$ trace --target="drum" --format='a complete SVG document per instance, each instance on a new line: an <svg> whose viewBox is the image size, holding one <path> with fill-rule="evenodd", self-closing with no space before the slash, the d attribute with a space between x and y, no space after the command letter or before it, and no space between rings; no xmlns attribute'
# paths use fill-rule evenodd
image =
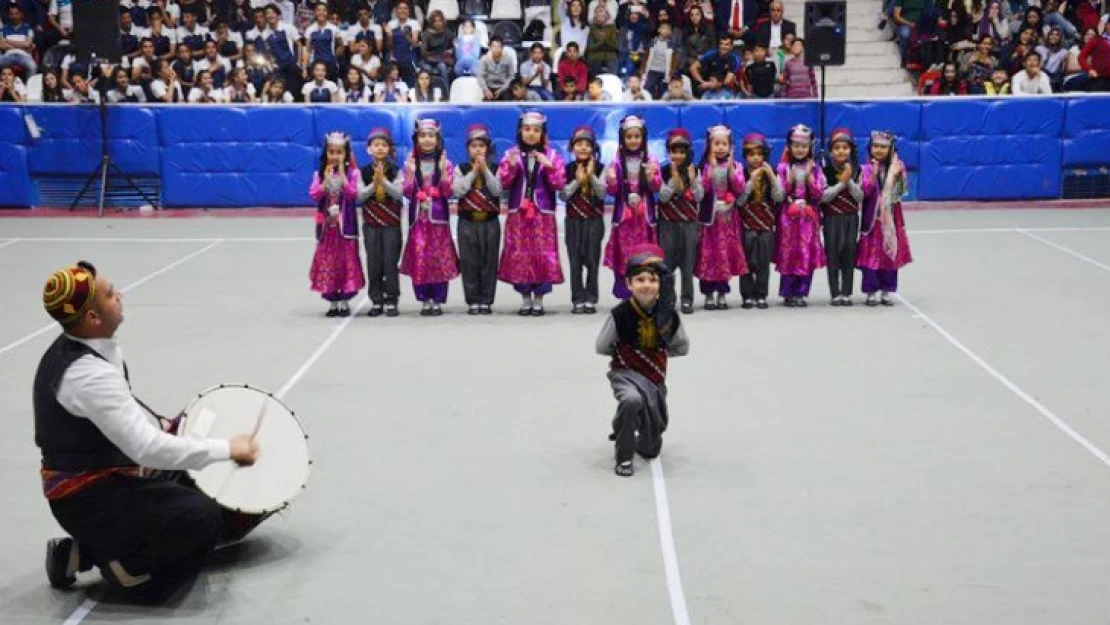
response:
<svg viewBox="0 0 1110 625"><path fill-rule="evenodd" d="M260 448L259 460L253 466L241 466L232 461L214 463L201 470L189 470L182 478L213 499L224 509L224 518L230 532L229 540L238 542L270 516L285 509L306 486L311 464L306 433L297 417L285 404L271 394L245 384L221 384L201 392L183 412L177 430L177 435L207 438L230 439L238 435L254 433Z"/></svg>

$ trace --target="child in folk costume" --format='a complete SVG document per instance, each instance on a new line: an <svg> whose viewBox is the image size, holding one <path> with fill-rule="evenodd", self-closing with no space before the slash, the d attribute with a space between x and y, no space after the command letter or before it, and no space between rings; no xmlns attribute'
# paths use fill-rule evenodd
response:
<svg viewBox="0 0 1110 625"><path fill-rule="evenodd" d="M784 198L784 188L776 172L768 162L770 147L764 135L753 132L745 137L742 145L747 183L738 200L742 243L746 256L749 273L741 277L742 309L760 308L765 310L769 307L766 300L769 292L770 266L776 250L776 226L779 216L779 207Z"/></svg>
<svg viewBox="0 0 1110 625"><path fill-rule="evenodd" d="M873 131L868 148L870 162L862 168L861 185L864 194L862 218L857 264L863 271L862 288L867 295L866 305L875 307L879 302L892 307L893 301L888 295L897 291L898 270L912 261L900 198L905 194L906 168L896 154L894 134L883 131ZM881 300L876 298L876 292L881 292Z"/></svg>
<svg viewBox="0 0 1110 625"><path fill-rule="evenodd" d="M681 293L681 309L684 314L692 314L694 294L693 284L694 270L698 256L699 232L698 213L704 194L702 180L693 161L693 146L690 134L686 129L676 129L667 134L666 145L669 161L663 168L661 176L664 182L660 189L657 210L659 243L665 254L665 262L672 272L681 271L682 276ZM672 301L676 298L671 294Z"/></svg>
<svg viewBox="0 0 1110 625"><path fill-rule="evenodd" d="M680 316L674 309L666 294L674 288L664 283L674 279L664 262L662 249L653 244L642 244L627 250L625 266L621 271L631 296L611 311L596 341L596 352L611 358L608 377L619 406L612 423L613 431L609 438L615 442L616 475L628 477L633 475L633 457L636 452L646 459L655 458L661 452L662 436L669 424L666 378L669 357L687 355L688 341Z"/></svg>
<svg viewBox="0 0 1110 625"><path fill-rule="evenodd" d="M491 315L496 290L498 261L501 235L500 210L501 184L496 174L491 133L486 125L476 124L466 129L467 148L470 161L457 166L454 173L453 194L458 203L458 225L459 259L465 297L470 315Z"/></svg>
<svg viewBox="0 0 1110 625"><path fill-rule="evenodd" d="M545 117L541 113L530 112L523 114L518 124L517 145L509 149L500 162L498 176L503 186L510 190L504 242L498 278L514 285L514 289L523 296L520 316L544 316L543 296L552 290L552 285L562 283L563 277L558 250L556 212L556 194L565 184L565 162L557 151L548 145Z"/></svg>
<svg viewBox="0 0 1110 625"><path fill-rule="evenodd" d="M314 173L308 194L317 205L315 224L317 244L310 270L311 289L330 302L327 317L350 316L349 300L363 288L365 281L358 246L358 215L356 203L360 173L352 155L349 137L341 133L328 133L318 172Z"/></svg>
<svg viewBox="0 0 1110 625"><path fill-rule="evenodd" d="M830 287L831 306L851 306L859 229L859 211L864 192L859 184L860 173L856 146L850 131L844 127L833 131L830 140L830 160L823 170L828 185L821 198L824 239L828 263L827 273Z"/></svg>
<svg viewBox="0 0 1110 625"><path fill-rule="evenodd" d="M372 130L368 138L368 152L373 160L362 169L357 201L362 205L364 246L367 256L367 275L371 305L368 315L375 318L383 314L392 317L399 315L397 306L400 293L398 266L401 258L402 242L403 179L401 170L395 162L395 144L389 129L377 128Z"/></svg>
<svg viewBox="0 0 1110 625"><path fill-rule="evenodd" d="M654 228L656 216L654 195L662 186L661 172L657 161L647 154L647 130L644 119L631 115L621 119L619 131L619 146L617 157L607 170L607 194L614 197L614 207L610 237L605 250L604 265L611 268L614 273L613 295L623 300L630 296L623 273L629 249L643 243L653 243L657 240Z"/></svg>
<svg viewBox="0 0 1110 625"><path fill-rule="evenodd" d="M442 314L442 304L446 302L449 282L459 275L457 255L449 225L450 217L448 203L452 188L453 166L446 156L439 122L425 118L417 120L413 137L413 149L406 161L403 191L408 202L409 234L403 254L400 272L411 277L417 299L423 303L422 316L437 316Z"/></svg>
<svg viewBox="0 0 1110 625"><path fill-rule="evenodd" d="M730 290L729 283L733 276L743 276L749 272L741 240L736 203L745 188L743 168L734 161L731 130L728 126L718 125L710 128L707 133L706 149L701 167L705 193L699 211L699 221L702 227L697 266L695 272L700 282L700 290L706 296L705 310L728 309L726 295Z"/></svg>
<svg viewBox="0 0 1110 625"><path fill-rule="evenodd" d="M781 274L779 293L788 307L806 307L814 270L826 266L826 256L820 240L820 220L817 208L825 188L824 175L813 156L813 131L800 123L791 129L778 170L778 176L784 188L785 202L779 215L777 247L775 257L776 270Z"/></svg>
<svg viewBox="0 0 1110 625"><path fill-rule="evenodd" d="M574 156L574 161L567 164L565 175L566 184L559 195L566 202L565 240L569 259L573 314L594 314L599 297L599 276L602 246L605 230L603 217L606 188L602 177L603 167L600 161L600 149L594 132L590 127L582 126L574 130L567 150Z"/></svg>

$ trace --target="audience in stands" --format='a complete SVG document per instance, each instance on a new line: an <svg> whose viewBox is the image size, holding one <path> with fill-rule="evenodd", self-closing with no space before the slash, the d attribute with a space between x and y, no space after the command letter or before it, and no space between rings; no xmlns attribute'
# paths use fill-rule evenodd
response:
<svg viewBox="0 0 1110 625"><path fill-rule="evenodd" d="M572 101L806 98L818 95L813 69L806 65L797 26L785 18L783 0L483 0L120 0L119 28L122 60L79 58L74 46L72 0L0 0L0 101L208 103L341 102L441 102L451 98L458 80L470 81L466 91L487 101ZM989 94L1039 95L1064 91L1110 91L1110 32L1104 0L885 0L882 28L889 22L907 68L920 74L920 93L936 95Z"/></svg>

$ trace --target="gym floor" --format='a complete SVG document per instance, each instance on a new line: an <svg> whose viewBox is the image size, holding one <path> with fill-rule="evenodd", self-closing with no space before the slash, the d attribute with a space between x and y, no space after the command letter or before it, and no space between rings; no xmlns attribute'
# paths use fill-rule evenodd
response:
<svg viewBox="0 0 1110 625"><path fill-rule="evenodd" d="M907 212L915 262L903 271L896 307L864 308L857 288L855 308L829 308L824 272L816 275L809 309L740 310L734 285L730 310L687 316L691 354L670 364L671 422L661 458L626 480L613 475L609 424L615 405L593 344L603 316L571 316L566 284L547 299L547 318L518 318L516 293L501 283L493 317L467 317L459 281L453 282L445 316L423 319L403 276L402 317L328 319L307 278L313 246L310 218L213 216L175 219L0 219L0 270L6 282L0 340L0 531L5 536L0 581L0 622L16 625L135 622L276 624L330 623L632 624L640 625L838 623L981 625L985 623L1086 625L1110 621L1110 425L1105 408L1110 404L1110 210L1023 210ZM39 357L57 332L41 308L41 288L50 271L85 258L126 291L120 336L137 395L166 414L181 410L195 394L218 383L245 382L280 394L309 431L314 469L306 489L288 511L267 521L164 607L134 607L111 600L92 571L65 593L48 587L43 567L44 542L60 533L40 492L30 386ZM604 271L602 314L612 305L610 272Z"/></svg>

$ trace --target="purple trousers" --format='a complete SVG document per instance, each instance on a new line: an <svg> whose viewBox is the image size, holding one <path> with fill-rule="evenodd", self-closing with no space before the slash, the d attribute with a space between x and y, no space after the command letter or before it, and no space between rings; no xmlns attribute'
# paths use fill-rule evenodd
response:
<svg viewBox="0 0 1110 625"><path fill-rule="evenodd" d="M552 284L547 282L543 283L530 283L514 284L514 290L523 295L543 296L552 291Z"/></svg>
<svg viewBox="0 0 1110 625"><path fill-rule="evenodd" d="M622 300L632 297L632 293L627 287L625 276L622 274L614 272L614 284L612 292L615 297Z"/></svg>
<svg viewBox="0 0 1110 625"><path fill-rule="evenodd" d="M699 280L699 290L704 295L708 295L716 293L731 293L730 283L726 281L711 281Z"/></svg>
<svg viewBox="0 0 1110 625"><path fill-rule="evenodd" d="M413 284L414 292L417 300L423 302L431 301L441 304L445 304L447 299L449 283L446 282L442 283L435 283L419 285Z"/></svg>
<svg viewBox="0 0 1110 625"><path fill-rule="evenodd" d="M812 273L802 276L785 274L780 276L780 281L779 296L786 298L808 297L812 280Z"/></svg>
<svg viewBox="0 0 1110 625"><path fill-rule="evenodd" d="M862 268L862 291L867 294L872 294L878 291L893 293L897 291L898 274L898 270L875 270Z"/></svg>

